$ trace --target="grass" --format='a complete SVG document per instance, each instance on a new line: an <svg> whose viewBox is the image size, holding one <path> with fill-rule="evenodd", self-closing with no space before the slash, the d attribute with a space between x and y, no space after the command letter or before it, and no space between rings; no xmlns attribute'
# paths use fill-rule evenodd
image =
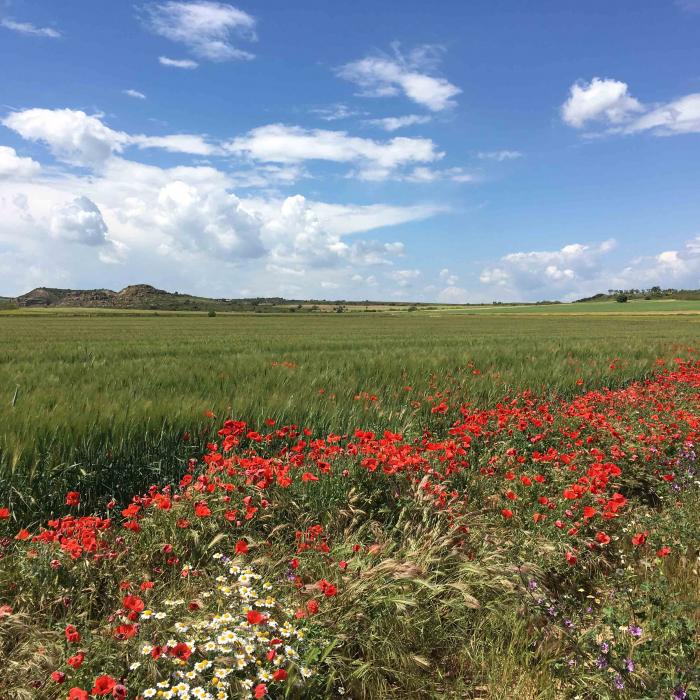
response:
<svg viewBox="0 0 700 700"><path fill-rule="evenodd" d="M699 369L688 364L678 375L630 385L696 354L699 318L673 315L472 314L417 312L307 315L104 315L9 314L0 316L0 505L12 511L0 515L0 655L0 697L62 699L72 686L89 689L102 673L125 679L131 693L172 675L167 658L130 668L144 642L158 643L180 633L174 620L196 630L224 609L245 620L247 602L218 588L216 551L231 555L242 537L246 547L237 560L268 579L279 605L261 608L275 620L286 606L305 637L298 662L286 658L287 680L269 684L269 698L340 698L341 687L353 698L480 698L649 700L698 689L698 528L696 442ZM228 415L245 420L265 438L241 428L241 442L225 447L216 432ZM130 617L122 607L126 590L143 597L150 609L169 612L162 620ZM177 479L191 469L195 478L141 500L131 497ZM76 625L83 636L79 645L66 640L65 626ZM87 651L84 665L75 670L66 660L80 649ZM269 665L270 639L260 643L260 666ZM312 429L311 436L278 428L291 424ZM116 634L137 619L133 640ZM79 490L79 505L66 505L66 491ZM629 499L619 512L610 509L620 492ZM209 460L188 468L186 459L207 453ZM301 662L316 674L301 684ZM111 527L88 516L95 512L111 518ZM183 607L172 611L166 600L182 599ZM649 539L638 546L632 539L644 531ZM112 511L104 508L111 495L119 501ZM65 685L50 678L51 673L65 674ZM233 663L223 652L215 663Z"/></svg>
<svg viewBox="0 0 700 700"><path fill-rule="evenodd" d="M586 386L616 386L650 372L657 357L671 358L698 338L700 319L677 317L474 316L414 314L243 315L111 316L57 316L41 312L36 315L1 315L0 325L0 496L39 516L54 507L62 486L81 485L87 498L130 494L151 477L181 469L184 458L200 448L212 421L203 416L210 410L219 418L230 415L258 424L268 417L284 423L310 424L323 431L344 430L355 425L405 431L419 430L431 408L423 397L445 391L454 399L485 405L526 388L548 396L567 396L577 391L579 377ZM190 432L190 447L182 441L183 432Z"/></svg>

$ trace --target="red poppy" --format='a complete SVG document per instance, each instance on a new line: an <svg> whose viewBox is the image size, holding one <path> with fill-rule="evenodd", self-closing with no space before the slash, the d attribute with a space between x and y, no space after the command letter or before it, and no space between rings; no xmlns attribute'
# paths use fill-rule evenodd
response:
<svg viewBox="0 0 700 700"><path fill-rule="evenodd" d="M632 536L631 540L633 545L638 546L645 544L648 534L647 530L643 532L637 533Z"/></svg>
<svg viewBox="0 0 700 700"><path fill-rule="evenodd" d="M255 687L254 692L254 696L257 700L261 700L267 693L267 688L265 684L261 683Z"/></svg>
<svg viewBox="0 0 700 700"><path fill-rule="evenodd" d="M66 505L71 506L75 506L79 505L80 501L80 496L79 492L75 491L69 491L66 496Z"/></svg>
<svg viewBox="0 0 700 700"><path fill-rule="evenodd" d="M67 664L76 670L82 665L85 657L85 655L83 652L79 652L72 656L67 659Z"/></svg>
<svg viewBox="0 0 700 700"><path fill-rule="evenodd" d="M248 553L249 549L247 541L245 539L241 539L236 542L235 549L236 554L244 554Z"/></svg>
<svg viewBox="0 0 700 700"><path fill-rule="evenodd" d="M254 625L263 623L267 619L263 614L256 610L250 610L247 614L247 622Z"/></svg>
<svg viewBox="0 0 700 700"><path fill-rule="evenodd" d="M503 518L508 519L512 518L513 514L512 510L508 509L502 509L501 513L503 517Z"/></svg>
<svg viewBox="0 0 700 700"><path fill-rule="evenodd" d="M278 682L283 681L287 678L287 673L284 669L280 668L274 672L273 676L273 680Z"/></svg>
<svg viewBox="0 0 700 700"><path fill-rule="evenodd" d="M208 505L204 502L198 502L195 507L195 515L198 517L207 517L211 515L211 511Z"/></svg>
<svg viewBox="0 0 700 700"><path fill-rule="evenodd" d="M657 557L661 558L665 557L671 552L671 548L669 546L663 545L656 553Z"/></svg>
<svg viewBox="0 0 700 700"><path fill-rule="evenodd" d="M172 647L167 648L167 653L171 656L175 657L183 661L187 661L191 655L191 648L185 643L181 642Z"/></svg>
<svg viewBox="0 0 700 700"><path fill-rule="evenodd" d="M74 687L69 691L68 700L89 700L89 696L88 692L78 687Z"/></svg>
<svg viewBox="0 0 700 700"><path fill-rule="evenodd" d="M76 643L80 641L81 637L80 633L74 625L70 624L66 626L64 631L65 635L67 641L71 643Z"/></svg>
<svg viewBox="0 0 700 700"><path fill-rule="evenodd" d="M599 531L596 535L595 537L596 541L602 545L606 545L610 543L611 539L605 532L601 531Z"/></svg>
<svg viewBox="0 0 700 700"><path fill-rule="evenodd" d="M122 603L123 607L127 610L133 611L138 613L143 611L145 607L144 601L139 597L135 595L127 595L122 599Z"/></svg>
<svg viewBox="0 0 700 700"><path fill-rule="evenodd" d="M10 512L9 508L5 507L1 507L3 508L0 508L0 519L6 519L10 517Z"/></svg>
<svg viewBox="0 0 700 700"><path fill-rule="evenodd" d="M131 624L122 624L115 628L114 633L114 638L121 640L127 640L133 638L138 632L138 626Z"/></svg>
<svg viewBox="0 0 700 700"><path fill-rule="evenodd" d="M91 691L91 695L103 696L112 693L116 685L116 681L109 675L102 675L95 680L94 685Z"/></svg>
<svg viewBox="0 0 700 700"><path fill-rule="evenodd" d="M66 675L64 672L60 671L55 671L50 674L52 680L57 683L62 683L65 681Z"/></svg>

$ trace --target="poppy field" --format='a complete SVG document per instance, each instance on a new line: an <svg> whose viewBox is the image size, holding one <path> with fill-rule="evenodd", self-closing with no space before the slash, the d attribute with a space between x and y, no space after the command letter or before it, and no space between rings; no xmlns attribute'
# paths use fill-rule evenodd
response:
<svg viewBox="0 0 700 700"><path fill-rule="evenodd" d="M526 318L371 314L316 317L0 318L0 697L84 700L96 698L581 698L694 698L700 693L700 478L696 444L700 436L700 360L696 320L676 317Z"/></svg>

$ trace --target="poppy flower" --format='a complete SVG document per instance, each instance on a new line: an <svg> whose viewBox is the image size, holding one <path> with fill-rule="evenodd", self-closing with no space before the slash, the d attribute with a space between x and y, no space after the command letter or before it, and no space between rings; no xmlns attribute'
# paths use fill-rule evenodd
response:
<svg viewBox="0 0 700 700"><path fill-rule="evenodd" d="M135 595L126 595L122 600L122 604L125 609L138 613L143 611L145 607L144 601L139 597Z"/></svg>
<svg viewBox="0 0 700 700"><path fill-rule="evenodd" d="M85 656L84 652L79 652L72 656L67 659L67 664L76 670L83 664Z"/></svg>
<svg viewBox="0 0 700 700"><path fill-rule="evenodd" d="M605 532L601 531L599 531L596 535L595 537L596 541L602 545L606 545L610 543L611 539Z"/></svg>
<svg viewBox="0 0 700 700"><path fill-rule="evenodd" d="M647 530L643 532L637 533L632 536L631 540L633 545L638 546L645 544L648 534Z"/></svg>
<svg viewBox="0 0 700 700"><path fill-rule="evenodd" d="M69 691L68 700L89 700L89 696L88 692L78 687L74 687Z"/></svg>
<svg viewBox="0 0 700 700"><path fill-rule="evenodd" d="M671 552L671 548L669 546L663 545L656 553L657 557L661 558L665 557Z"/></svg>
<svg viewBox="0 0 700 700"><path fill-rule="evenodd" d="M248 553L249 549L247 541L245 539L241 539L236 542L235 549L236 554L244 554Z"/></svg>
<svg viewBox="0 0 700 700"><path fill-rule="evenodd" d="M9 508L5 507L1 507L3 508L0 508L0 520L2 519L6 519L10 517L10 512Z"/></svg>
<svg viewBox="0 0 700 700"><path fill-rule="evenodd" d="M273 680L278 682L283 681L287 678L287 673L284 669L280 668L274 672L273 676Z"/></svg>
<svg viewBox="0 0 700 700"><path fill-rule="evenodd" d="M195 515L200 518L207 517L211 515L211 511L208 505L204 502L196 503L195 510Z"/></svg>
<svg viewBox="0 0 700 700"><path fill-rule="evenodd" d="M114 638L121 640L127 640L133 638L138 633L138 629L137 625L129 624L122 624L115 628L114 633Z"/></svg>
<svg viewBox="0 0 700 700"><path fill-rule="evenodd" d="M250 610L247 614L247 619L248 623L255 625L260 624L266 620L266 618L263 614L256 610Z"/></svg>
<svg viewBox="0 0 700 700"><path fill-rule="evenodd" d="M501 514L505 519L509 519L513 517L513 511L509 509L506 508L502 509Z"/></svg>
<svg viewBox="0 0 700 700"><path fill-rule="evenodd" d="M80 641L81 637L80 633L74 625L70 624L65 627L64 633L67 641L71 643L76 643Z"/></svg>
<svg viewBox="0 0 700 700"><path fill-rule="evenodd" d="M66 677L65 673L61 671L55 671L50 674L51 679L55 682L60 684L64 682Z"/></svg>
<svg viewBox="0 0 700 700"><path fill-rule="evenodd" d="M261 700L267 693L267 688L265 684L261 683L255 687L254 692L254 696L257 700Z"/></svg>
<svg viewBox="0 0 700 700"><path fill-rule="evenodd" d="M187 661L191 655L191 648L185 643L181 642L172 647L168 647L167 652L169 655L179 659L182 661Z"/></svg>
<svg viewBox="0 0 700 700"><path fill-rule="evenodd" d="M69 491L66 496L66 505L71 506L75 506L79 505L80 501L80 496L79 492L75 491Z"/></svg>
<svg viewBox="0 0 700 700"><path fill-rule="evenodd" d="M111 694L117 684L116 683L115 679L108 675L102 675L95 680L94 685L91 691L91 695L103 696Z"/></svg>

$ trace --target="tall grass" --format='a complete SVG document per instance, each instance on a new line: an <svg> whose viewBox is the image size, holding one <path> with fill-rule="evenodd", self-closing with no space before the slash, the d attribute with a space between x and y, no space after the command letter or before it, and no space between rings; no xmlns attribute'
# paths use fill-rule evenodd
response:
<svg viewBox="0 0 700 700"><path fill-rule="evenodd" d="M569 395L579 390L578 378L587 386L615 386L653 371L656 357L670 359L697 338L700 322L690 317L633 317L470 316L378 313L374 314L183 316L0 316L0 498L13 504L15 513L43 515L53 510L67 488L79 487L87 500L133 494L144 484L174 478L189 455L198 452L222 417L229 414L257 424L266 418L309 426L320 432L345 431L357 426L412 432L430 421L430 404L425 397L489 404L512 392L528 388L543 395ZM204 417L211 410L217 420Z"/></svg>

